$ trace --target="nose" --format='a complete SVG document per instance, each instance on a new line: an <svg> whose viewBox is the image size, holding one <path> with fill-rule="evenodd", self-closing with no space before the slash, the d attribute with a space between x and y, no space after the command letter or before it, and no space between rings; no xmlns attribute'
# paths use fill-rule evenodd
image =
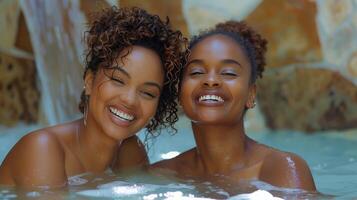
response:
<svg viewBox="0 0 357 200"><path fill-rule="evenodd" d="M124 105L122 105L129 109L133 107L136 103L137 100L136 91L135 89L129 89L121 95L121 100Z"/></svg>
<svg viewBox="0 0 357 200"><path fill-rule="evenodd" d="M211 73L208 73L203 81L203 85L207 87L219 87L221 85L221 81L219 77L213 72L209 72Z"/></svg>

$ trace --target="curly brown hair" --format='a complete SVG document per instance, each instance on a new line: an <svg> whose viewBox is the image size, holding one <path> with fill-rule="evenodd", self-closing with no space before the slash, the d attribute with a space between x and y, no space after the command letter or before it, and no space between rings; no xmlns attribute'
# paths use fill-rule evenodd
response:
<svg viewBox="0 0 357 200"><path fill-rule="evenodd" d="M170 26L168 17L164 22L156 15L149 14L144 10L136 7L132 8L121 8L111 7L94 14L94 19L89 25L89 30L85 32L85 40L87 45L85 65L84 77L89 70L95 74L101 67L110 68L117 65L116 61L119 55L123 50L131 47L137 45L152 49L158 54L162 62L164 71L164 85L159 100L158 108L154 117L146 127L149 133L164 128L171 127L175 132L174 123L178 120L177 111L177 98L178 94L177 87L179 80L179 74L182 69L182 60L187 39L182 36L181 32L172 30ZM81 101L79 105L79 109L83 114L88 97L83 91L81 95ZM121 57L122 60L128 53Z"/></svg>
<svg viewBox="0 0 357 200"><path fill-rule="evenodd" d="M250 82L254 84L257 78L262 78L262 74L264 70L264 67L266 63L265 58L265 54L267 50L267 40L263 38L260 34L250 27L243 21L235 21L231 20L223 23L219 23L213 28L200 33L199 35L193 37L189 45L188 49L192 49L196 44L209 36L220 34L228 36L236 41L243 49L248 57L252 68Z"/></svg>

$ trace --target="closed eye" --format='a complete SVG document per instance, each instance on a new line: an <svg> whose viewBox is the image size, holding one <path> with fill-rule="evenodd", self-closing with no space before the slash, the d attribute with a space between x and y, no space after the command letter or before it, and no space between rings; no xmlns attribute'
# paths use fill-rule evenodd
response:
<svg viewBox="0 0 357 200"><path fill-rule="evenodd" d="M153 99L157 97L157 96L149 92L142 91L142 93L144 96L145 97L151 99Z"/></svg>
<svg viewBox="0 0 357 200"><path fill-rule="evenodd" d="M195 72L191 72L190 75L198 75L203 74L203 72L197 71L193 71Z"/></svg>
<svg viewBox="0 0 357 200"><path fill-rule="evenodd" d="M201 69L196 67L194 68L189 71L189 75L193 76L198 75L204 74L204 71Z"/></svg>
<svg viewBox="0 0 357 200"><path fill-rule="evenodd" d="M235 73L231 72L223 72L222 75L229 76L239 76Z"/></svg>

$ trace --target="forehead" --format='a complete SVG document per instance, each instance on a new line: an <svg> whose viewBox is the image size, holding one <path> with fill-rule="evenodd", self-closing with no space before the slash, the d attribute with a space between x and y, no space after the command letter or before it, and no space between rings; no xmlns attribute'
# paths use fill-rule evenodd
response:
<svg viewBox="0 0 357 200"><path fill-rule="evenodd" d="M135 45L126 48L121 51L117 59L118 64L123 65L135 65L135 64L148 62L148 64L156 64L161 66L161 62L160 57L155 51L146 47L138 46L139 45Z"/></svg>
<svg viewBox="0 0 357 200"><path fill-rule="evenodd" d="M232 38L228 36L221 34L216 34L207 37L200 41L191 49L191 53L189 59L189 60L196 59L203 59L203 60L211 58L212 59L230 59L235 58L240 60L244 59L247 60L247 57L241 46Z"/></svg>
<svg viewBox="0 0 357 200"><path fill-rule="evenodd" d="M158 54L153 50L145 47L139 46L133 46L125 49L121 52L116 60L120 67L122 68L133 78L137 77L141 79L159 79L160 83L163 78L163 72L164 74L162 63L160 58ZM145 76L140 76L143 75Z"/></svg>

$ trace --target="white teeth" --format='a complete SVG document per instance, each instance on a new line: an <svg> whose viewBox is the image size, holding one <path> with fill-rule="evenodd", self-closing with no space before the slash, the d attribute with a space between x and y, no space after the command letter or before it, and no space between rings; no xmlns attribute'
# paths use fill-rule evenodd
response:
<svg viewBox="0 0 357 200"><path fill-rule="evenodd" d="M205 95L200 97L199 96L199 101L214 100L212 101L224 102L223 98L219 96L213 95Z"/></svg>
<svg viewBox="0 0 357 200"><path fill-rule="evenodd" d="M111 107L109 108L111 112L112 113L116 115L116 116L120 118L125 120L130 121L134 119L134 116L130 115L119 110L115 108Z"/></svg>

